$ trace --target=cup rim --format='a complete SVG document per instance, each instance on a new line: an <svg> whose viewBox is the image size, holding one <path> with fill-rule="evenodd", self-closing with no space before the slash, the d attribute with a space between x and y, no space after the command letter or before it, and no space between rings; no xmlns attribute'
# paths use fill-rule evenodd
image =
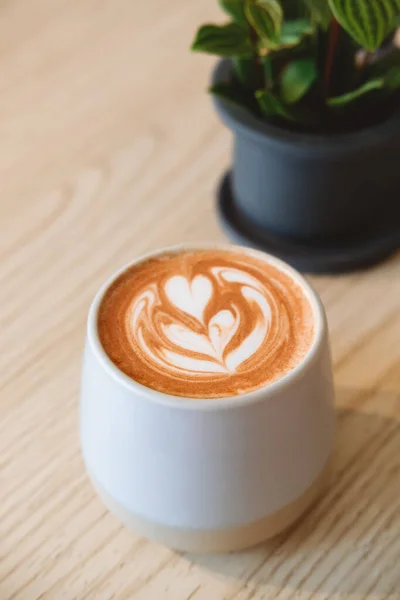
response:
<svg viewBox="0 0 400 600"><path fill-rule="evenodd" d="M222 410L240 406L261 403L273 398L284 389L297 383L311 367L317 357L326 335L327 325L324 307L317 293L309 282L295 269L283 261L270 254L255 249L233 244L209 243L183 243L146 252L123 266L116 271L105 281L96 294L90 306L87 324L87 341L101 367L120 385L154 403L183 410ZM211 250L209 249L243 252L254 255L284 271L300 285L308 300L313 311L315 330L314 338L311 345L303 359L292 369L281 378L251 392L233 396L217 398L199 398L176 396L159 391L141 384L122 372L108 356L99 339L97 323L99 307L107 290L118 277L131 267L139 264L150 258L159 256L165 253L178 253L182 251Z"/></svg>

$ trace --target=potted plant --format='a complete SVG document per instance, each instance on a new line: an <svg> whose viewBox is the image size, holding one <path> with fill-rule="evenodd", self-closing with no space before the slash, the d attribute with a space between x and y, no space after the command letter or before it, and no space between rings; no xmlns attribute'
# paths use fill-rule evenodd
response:
<svg viewBox="0 0 400 600"><path fill-rule="evenodd" d="M303 270L333 272L369 265L387 256L400 246L400 50L394 42L396 29L400 24L400 0L220 0L221 7L231 19L223 25L203 25L197 32L192 47L194 51L210 53L222 57L215 70L210 90L221 118L233 131L235 138L232 170L224 177L219 194L219 214L230 235L243 243L255 245L275 253Z"/></svg>

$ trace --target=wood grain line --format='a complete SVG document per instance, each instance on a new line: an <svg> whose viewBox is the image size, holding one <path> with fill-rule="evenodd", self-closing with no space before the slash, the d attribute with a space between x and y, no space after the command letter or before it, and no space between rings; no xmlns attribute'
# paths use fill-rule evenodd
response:
<svg viewBox="0 0 400 600"><path fill-rule="evenodd" d="M375 502L385 488L383 484L381 489L377 489L374 495L369 495L369 490L373 481L384 484L387 479L387 474L383 473L381 477L375 477L379 473L380 463L375 472L373 472L360 488L358 495L365 500L357 506L357 511L354 515L354 517L350 523L343 524L342 518L333 521L329 527L324 530L325 539L333 538L332 534L338 532L337 539L344 533L339 531L339 525L345 525L348 529L352 529L355 523L365 515L370 505ZM317 562L312 565L309 570L297 584L301 588L308 579L318 570L321 563L326 559L322 555ZM326 581L335 571L341 562L337 561L329 571L324 574L324 577L315 589L311 598L315 597L315 595L323 586ZM354 545L367 533L366 529L360 531L353 541ZM372 528L380 516L378 515L375 520L372 520L367 523L368 528ZM283 582L284 586L288 584L293 575L293 571ZM328 553L334 548L336 541L334 540L330 547L326 548ZM359 557L359 562L352 566L353 571L359 565L363 557ZM392 521L393 513L388 513L388 522ZM350 488L350 492L354 487L358 480L355 480ZM365 475L371 470L371 462L369 468L362 474ZM288 597L288 600L295 598L295 593ZM400 507L400 503L396 507L396 511ZM377 455L380 454L378 449Z"/></svg>
<svg viewBox="0 0 400 600"><path fill-rule="evenodd" d="M346 496L350 483L358 472L362 471L360 463L364 463L369 464L369 460L379 453L379 448L384 448L388 441L396 435L397 431L397 426L394 422L391 427L385 428L373 439L373 444L368 440L353 456L343 467L341 471L335 474L335 478L325 496L314 509L313 514L313 533L322 529L323 533L331 531L335 524L331 522L328 529L320 527L325 524L325 519L329 516L333 506L337 507L341 499ZM279 551L285 544L290 536L289 535L281 540L276 547L274 547L251 574L251 578L254 578L263 568L273 553ZM283 582L283 586L287 585L290 579L296 572L298 565L295 565L289 572ZM281 566L279 562L274 569L270 571L269 576L273 577ZM302 539L299 535L295 547L298 551L302 543ZM238 595L237 590L233 596L228 597L228 600L235 600ZM248 584L250 577L244 583L244 585ZM301 561L301 554L299 554L299 561ZM305 583L301 579L300 584ZM378 444L378 448L374 447Z"/></svg>
<svg viewBox="0 0 400 600"><path fill-rule="evenodd" d="M396 547L396 539L393 537L385 547L381 548L379 544L379 536L382 530L389 528L397 523L399 519L400 502L385 516L381 528L374 536L371 541L379 545L379 552L378 557L373 561L375 562L379 557L383 564L382 569L376 577L371 585L366 592L366 597L368 597L374 590L386 569L382 560L382 556L384 559L385 553L389 554L392 547L395 551L393 557L395 559L400 557ZM353 592L356 592L360 584L365 578L365 573L362 562L360 561L357 566L359 567L360 573L359 577L353 581ZM310 598L315 597L318 590L315 590ZM398 586L400 591L400 575L398 581ZM368 551L365 552L365 559L368 555ZM339 588L336 584L336 590Z"/></svg>
<svg viewBox="0 0 400 600"><path fill-rule="evenodd" d="M72 489L61 498L59 502L48 511L39 522L26 533L31 536L40 529L52 515L56 514L59 510L65 506L69 498L71 498L75 495L77 488L82 488L82 483L77 483ZM28 553L23 555L15 565L4 574L0 580L0 584L10 575L14 573L21 565L22 561L26 561L28 559L41 548L45 541L44 539L40 544L31 549ZM87 498L84 498L81 504L78 505L78 512L87 506ZM104 510L103 518L106 512Z"/></svg>
<svg viewBox="0 0 400 600"><path fill-rule="evenodd" d="M115 529L104 538L100 544L92 549L90 553L87 554L84 560L80 564L81 568L83 566L99 553L105 546L113 541L121 531L122 527L122 524L117 524ZM44 591L45 594L53 594L55 590L64 584L75 570L76 567L73 567L57 579L56 583ZM56 559L59 559L71 549L74 540L72 540L68 548L68 545ZM42 571L41 576L44 575L54 568L54 563L48 567L47 571ZM106 511L96 522L91 524L92 527L101 521L106 513ZM133 546L139 547L143 542L139 540ZM26 583L29 585L30 581ZM22 589L18 591L23 591L23 587ZM31 580L34 581L35 577ZM89 527L88 531L90 531Z"/></svg>
<svg viewBox="0 0 400 600"><path fill-rule="evenodd" d="M364 335L342 354L339 359L335 361L335 370L337 371L356 353L366 346L373 343L375 337L382 334L383 331L388 327L393 326L393 321L399 317L399 311L397 307L396 309L388 313L381 322L380 322L371 329L366 331Z"/></svg>
<svg viewBox="0 0 400 600"><path fill-rule="evenodd" d="M346 527L351 528L355 521L363 516L367 510L369 501L374 501L381 491L379 489L373 498L368 497L367 493L371 483L375 478L377 472L379 473L380 463L377 467L377 470L369 474L376 458L391 439L395 439L398 435L398 428L395 426L395 430L390 432L375 451L373 457L366 463L367 467L363 472L363 476L370 475L361 487L359 496L364 497L364 502L357 507L357 512L354 516L354 519L348 524L343 522L342 511L339 502L344 496L336 501L337 514L326 527L322 530L323 536L318 540L321 543L330 538L334 533L339 532L338 536L334 540L330 547L327 548L328 553L332 550L336 541L343 533ZM324 556L320 556L315 564L313 564L304 576L300 580L297 584L301 587L305 582L313 573L318 570L320 563L324 560ZM283 585L287 586L294 575L295 566L286 576L283 580ZM354 479L349 486L349 496L360 478ZM378 479L384 482L386 478L386 474L384 474ZM315 527L318 528L318 519L314 523ZM293 595L288 597L288 600L292 600ZM339 529L342 525L342 530Z"/></svg>

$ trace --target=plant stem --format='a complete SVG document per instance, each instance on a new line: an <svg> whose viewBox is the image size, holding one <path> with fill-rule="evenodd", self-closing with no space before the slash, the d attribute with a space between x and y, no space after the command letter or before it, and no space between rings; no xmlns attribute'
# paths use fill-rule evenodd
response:
<svg viewBox="0 0 400 600"><path fill-rule="evenodd" d="M255 64L255 68L257 81L257 87L261 90L264 86L264 73L260 55L258 53L258 37L256 32L253 27L250 26L249 31L250 38L253 48L253 56Z"/></svg>
<svg viewBox="0 0 400 600"><path fill-rule="evenodd" d="M325 97L328 98L330 94L332 81L332 75L336 52L340 36L340 25L334 18L330 26L329 34L328 45L325 64L324 77Z"/></svg>

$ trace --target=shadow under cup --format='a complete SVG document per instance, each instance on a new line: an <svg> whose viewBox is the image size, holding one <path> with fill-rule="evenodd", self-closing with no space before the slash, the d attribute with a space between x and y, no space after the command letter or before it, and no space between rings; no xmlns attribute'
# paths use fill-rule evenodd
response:
<svg viewBox="0 0 400 600"><path fill-rule="evenodd" d="M169 396L142 386L125 375L109 360L100 343L97 332L97 312L105 291L124 269L115 275L100 291L90 308L83 368L80 419L82 453L90 479L106 506L122 521L138 533L179 550L194 552L221 552L237 550L257 544L277 534L295 522L316 499L324 488L334 439L334 422L332 370L325 313L320 300L304 279L292 269L269 256L269 261L289 273L299 283L313 306L316 334L312 346L301 363L280 380L247 395L207 400Z"/></svg>

